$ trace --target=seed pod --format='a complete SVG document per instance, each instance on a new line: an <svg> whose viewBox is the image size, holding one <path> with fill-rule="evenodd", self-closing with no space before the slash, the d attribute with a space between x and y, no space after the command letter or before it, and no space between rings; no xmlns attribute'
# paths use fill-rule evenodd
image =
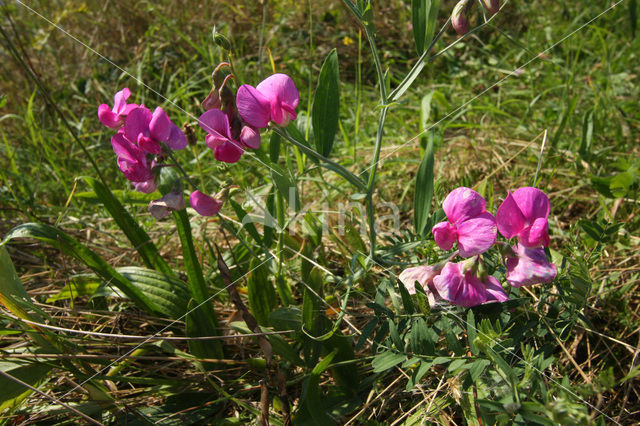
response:
<svg viewBox="0 0 640 426"><path fill-rule="evenodd" d="M451 16L451 20L452 26L456 32L460 35L466 34L469 30L469 20L467 15L467 11L469 4L469 0L463 0L458 2L454 8Z"/></svg>

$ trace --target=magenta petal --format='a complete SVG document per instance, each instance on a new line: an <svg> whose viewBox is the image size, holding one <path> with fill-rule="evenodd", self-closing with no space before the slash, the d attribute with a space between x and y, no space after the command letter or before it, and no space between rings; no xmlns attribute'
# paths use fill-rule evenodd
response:
<svg viewBox="0 0 640 426"><path fill-rule="evenodd" d="M216 109L212 109L205 112L199 117L198 122L199 126L209 134L226 139L231 139L229 121L227 115L221 111Z"/></svg>
<svg viewBox="0 0 640 426"><path fill-rule="evenodd" d="M542 191L536 188L530 187L522 187L513 192L513 198L525 218L531 223L534 219L541 218L547 218L550 211L550 204L547 195Z"/></svg>
<svg viewBox="0 0 640 426"><path fill-rule="evenodd" d="M166 141L169 147L173 150L181 150L187 147L187 140L185 135L181 129L176 125L172 124L170 135L168 140Z"/></svg>
<svg viewBox="0 0 640 426"><path fill-rule="evenodd" d="M249 126L244 126L241 131L240 136L240 141L246 146L252 149L259 149L261 141L260 133L255 129Z"/></svg>
<svg viewBox="0 0 640 426"><path fill-rule="evenodd" d="M498 230L504 237L508 239L512 238L521 232L526 227L526 218L522 213L512 194L509 192L506 198L499 207L496 214L496 219Z"/></svg>
<svg viewBox="0 0 640 426"><path fill-rule="evenodd" d="M143 182L132 182L133 185L136 190L136 191L147 194L154 192L157 188L157 184L156 184L154 179L152 178L148 180Z"/></svg>
<svg viewBox="0 0 640 426"><path fill-rule="evenodd" d="M141 133L137 137L137 144L139 148L146 152L154 154L162 154L162 148L159 142Z"/></svg>
<svg viewBox="0 0 640 426"><path fill-rule="evenodd" d="M459 287L459 290L452 302L457 305L465 307L473 307L485 303L488 298L487 290L483 282L476 276L469 272L465 276L464 280Z"/></svg>
<svg viewBox="0 0 640 426"><path fill-rule="evenodd" d="M518 239L520 244L527 247L537 247L541 245L548 246L549 242L548 231L548 221L544 218L538 218L534 221L532 226L526 228L518 234Z"/></svg>
<svg viewBox="0 0 640 426"><path fill-rule="evenodd" d="M433 284L439 295L444 299L450 302L454 301L460 289L460 286L463 285L464 278L461 272L461 264L449 262L445 265L440 274L433 279Z"/></svg>
<svg viewBox="0 0 640 426"><path fill-rule="evenodd" d="M245 150L240 146L240 143L232 140L229 140L214 149L214 157L218 160L227 163L234 163L238 161L241 157Z"/></svg>
<svg viewBox="0 0 640 426"><path fill-rule="evenodd" d="M196 189L190 196L190 204L193 209L198 213L203 216L212 216L218 213L222 206L222 202L207 195Z"/></svg>
<svg viewBox="0 0 640 426"><path fill-rule="evenodd" d="M214 149L219 146L230 140L225 137L222 137L210 134L207 134L205 138L205 142L206 144L209 148Z"/></svg>
<svg viewBox="0 0 640 426"><path fill-rule="evenodd" d="M124 160L131 162L135 162L140 161L140 159L144 154L132 143L127 139L126 139L122 133L118 132L112 136L111 141L112 146L115 153L118 157Z"/></svg>
<svg viewBox="0 0 640 426"><path fill-rule="evenodd" d="M149 129L151 137L157 141L162 142L166 142L169 138L171 134L171 129L174 125L166 113L161 107L157 107L154 111L151 119L149 123Z"/></svg>
<svg viewBox="0 0 640 426"><path fill-rule="evenodd" d="M451 223L456 224L463 221L477 216L484 212L485 212L486 202L479 193L469 188L463 187L459 187L450 192L443 203L443 209L448 219Z"/></svg>
<svg viewBox="0 0 640 426"><path fill-rule="evenodd" d="M111 110L107 104L101 104L98 109L98 117L101 123L105 126L112 129L117 129L123 125L123 121L119 115L111 111Z"/></svg>
<svg viewBox="0 0 640 426"><path fill-rule="evenodd" d="M455 229L450 223L446 222L441 222L432 227L432 233L434 237L436 244L443 250L450 250L457 238L457 234Z"/></svg>
<svg viewBox="0 0 640 426"><path fill-rule="evenodd" d="M256 128L265 128L268 124L270 120L270 100L263 95L256 89L249 85L241 85L237 92L236 101L237 109L242 118L249 124Z"/></svg>
<svg viewBox="0 0 640 426"><path fill-rule="evenodd" d="M299 98L299 93L292 79L286 74L277 73L263 80L255 89L270 100L278 99L280 102L284 102L294 109L298 106Z"/></svg>
<svg viewBox="0 0 640 426"><path fill-rule="evenodd" d="M509 298L499 282L496 278L492 276L488 276L484 284L486 288L486 294L487 302L493 301L502 302L509 300Z"/></svg>
<svg viewBox="0 0 640 426"><path fill-rule="evenodd" d="M482 253L486 251L494 245L497 235L495 220L491 213L485 212L475 218L467 220L457 225L457 235L459 251L460 256L464 257L468 257Z"/></svg>
<svg viewBox="0 0 640 426"><path fill-rule="evenodd" d="M133 141L137 141L140 134L147 135L149 134L149 124L152 118L152 112L145 107L138 107L129 112L126 119L124 127L124 132L127 137L128 138Z"/></svg>
<svg viewBox="0 0 640 426"><path fill-rule="evenodd" d="M517 287L541 283L548 283L553 281L557 274L557 269L555 265L547 260L544 249L540 248L527 248L520 243L512 248L517 253L518 257L514 258L508 258L506 262L507 270L506 278L508 283L512 286Z"/></svg>
<svg viewBox="0 0 640 426"><path fill-rule="evenodd" d="M120 115L123 114L127 106L126 100L130 97L130 91L128 88L124 88L115 94L114 99L114 103L113 112Z"/></svg>

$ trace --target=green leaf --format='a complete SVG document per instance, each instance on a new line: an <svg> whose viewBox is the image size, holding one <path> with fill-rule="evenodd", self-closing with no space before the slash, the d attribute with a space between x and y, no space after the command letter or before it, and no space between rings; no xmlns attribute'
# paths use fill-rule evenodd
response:
<svg viewBox="0 0 640 426"><path fill-rule="evenodd" d="M377 373L385 371L397 365L406 360L406 355L389 351L384 352L375 357L372 362L373 372Z"/></svg>
<svg viewBox="0 0 640 426"><path fill-rule="evenodd" d="M609 188L614 197L619 198L626 196L634 182L634 176L630 172L626 171L616 175L611 179Z"/></svg>
<svg viewBox="0 0 640 426"><path fill-rule="evenodd" d="M324 399L319 387L320 376L328 367L337 353L337 348L322 359L312 371L310 376L305 382L303 386L303 391L301 399L301 403L307 410L311 416L315 424L322 425L331 425L336 423L327 413L325 408Z"/></svg>
<svg viewBox="0 0 640 426"><path fill-rule="evenodd" d="M281 140L281 136L273 131L270 138L269 147L269 156L272 163L277 163L279 158L280 152Z"/></svg>
<svg viewBox="0 0 640 426"><path fill-rule="evenodd" d="M16 362L0 361L0 370L36 388L48 375L53 368L53 365L30 362ZM9 409L12 411L20 406L33 391L21 384L3 375L0 375L0 389L3 389L0 393L0 413L6 416L8 413L4 410Z"/></svg>
<svg viewBox="0 0 640 426"><path fill-rule="evenodd" d="M439 8L440 4L440 0L412 0L412 20L414 37L416 48L418 55L421 55L428 46L433 38Z"/></svg>
<svg viewBox="0 0 640 426"><path fill-rule="evenodd" d="M262 245L262 239L254 224L250 219L245 222L245 218L247 218L248 214L242 207L240 204L229 198L228 202L234 210L238 219L242 226L258 245Z"/></svg>
<svg viewBox="0 0 640 426"><path fill-rule="evenodd" d="M329 157L332 151L335 137L338 127L340 108L340 92L339 77L338 58L336 49L333 49L326 58L322 66L313 102L312 117L316 150L324 156Z"/></svg>
<svg viewBox="0 0 640 426"><path fill-rule="evenodd" d="M98 180L88 177L82 177L90 185L109 213L140 255L145 265L150 268L160 271L169 276L175 276L174 271L161 256L157 248L146 232L143 230L108 188Z"/></svg>
<svg viewBox="0 0 640 426"><path fill-rule="evenodd" d="M160 272L142 267L131 266L127 267L117 268L117 271L126 278L157 306L165 316L174 319L180 318L187 312L187 303L190 297L188 286L183 281L173 277L168 276Z"/></svg>
<svg viewBox="0 0 640 426"><path fill-rule="evenodd" d="M433 138L430 138L423 158L420 164L416 178L414 201L414 227L417 234L424 236L425 232L425 227L429 216L433 194L434 182L434 169Z"/></svg>
<svg viewBox="0 0 640 426"><path fill-rule="evenodd" d="M259 324L265 326L269 325L269 315L275 309L277 302L277 296L273 285L269 277L269 270L268 263L258 258L254 258L251 262L250 267L250 273L247 280L248 296L250 309Z"/></svg>
<svg viewBox="0 0 640 426"><path fill-rule="evenodd" d="M471 378L472 382L474 382L475 383L478 378L486 368L486 367L492 363L489 360L485 359L478 359L473 363L469 369L469 374Z"/></svg>
<svg viewBox="0 0 640 426"><path fill-rule="evenodd" d="M581 144L579 149L579 153L582 159L586 160L590 157L590 153L592 144L594 127L594 110L590 108L585 115L583 120L582 137Z"/></svg>
<svg viewBox="0 0 640 426"><path fill-rule="evenodd" d="M187 320L195 320L195 324L191 327L187 327L188 336L212 336L219 335L217 318L214 312L212 304L209 300L210 296L195 249L189 219L185 209L173 212L173 214L181 243L184 265L186 269L191 296L195 303L189 305L189 312L198 305L202 305L190 314ZM195 356L222 358L223 354L221 341L209 340L191 344L189 349L198 347L204 352L200 353L193 352Z"/></svg>
<svg viewBox="0 0 640 426"><path fill-rule="evenodd" d="M272 169L271 173L272 179L278 191L291 208L293 208L296 212L300 210L301 206L298 188L295 181L288 172L276 164L271 164Z"/></svg>
<svg viewBox="0 0 640 426"><path fill-rule="evenodd" d="M140 308L149 312L161 315L162 310L146 296L127 279L120 274L103 259L98 255L87 247L66 233L49 225L33 223L27 223L13 228L5 237L3 241L0 245L4 245L9 241L16 238L33 238L51 245L61 250L65 253L83 262L97 274L105 280L111 283L125 294Z"/></svg>

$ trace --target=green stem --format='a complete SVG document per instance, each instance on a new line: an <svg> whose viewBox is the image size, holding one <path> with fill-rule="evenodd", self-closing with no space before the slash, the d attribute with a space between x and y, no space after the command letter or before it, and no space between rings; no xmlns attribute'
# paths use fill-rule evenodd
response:
<svg viewBox="0 0 640 426"><path fill-rule="evenodd" d="M386 117L389 107L385 106L382 110L379 121L374 150L371 166L369 168L369 173L367 185L366 198L367 216L369 229L370 249L370 256L374 258L376 243L376 238L375 221L373 203L373 193L375 189L375 182L382 144Z"/></svg>
<svg viewBox="0 0 640 426"><path fill-rule="evenodd" d="M344 178L350 183L360 190L366 191L368 186L357 176L339 164L318 153L309 147L291 137L286 130L278 127L272 127L272 130L291 143L304 153L322 162L321 166L335 172Z"/></svg>

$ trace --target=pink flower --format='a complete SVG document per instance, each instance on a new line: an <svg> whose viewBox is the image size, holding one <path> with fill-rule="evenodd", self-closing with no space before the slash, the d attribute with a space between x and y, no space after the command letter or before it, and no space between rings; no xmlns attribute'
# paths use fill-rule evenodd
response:
<svg viewBox="0 0 640 426"><path fill-rule="evenodd" d="M516 257L510 257L506 259L507 272L506 277L507 281L511 286L516 287L526 286L539 283L548 283L553 281L557 274L557 270L556 266L548 261L543 248L529 248L520 244L518 244L513 247Z"/></svg>
<svg viewBox="0 0 640 426"><path fill-rule="evenodd" d="M548 223L548 217L550 210L550 204L547 195L542 191L536 188L530 187L524 187L516 190L513 194L509 193L507 197L497 210L496 216L498 229L503 236L508 239L517 236L520 244L526 247L536 247L542 245L549 246Z"/></svg>
<svg viewBox="0 0 640 426"><path fill-rule="evenodd" d="M152 178L148 180L143 182L132 182L133 185L136 190L136 191L147 194L154 192L157 188L157 185L154 178Z"/></svg>
<svg viewBox="0 0 640 426"><path fill-rule="evenodd" d="M211 216L215 215L219 212L221 208L223 203L219 200L215 198L209 196L205 194L198 190L195 190L190 196L190 204L193 209L198 213L203 216Z"/></svg>
<svg viewBox="0 0 640 426"><path fill-rule="evenodd" d="M475 268L465 268L465 262L457 263L450 262L445 265L440 274L433 279L433 283L436 290L441 297L453 304L465 307L471 307L490 302L503 302L509 299L497 279L492 276L488 276L482 281L476 274Z"/></svg>
<svg viewBox="0 0 640 426"><path fill-rule="evenodd" d="M114 105L112 109L106 104L101 104L98 109L98 117L101 123L107 127L116 130L120 128L124 123L126 117L131 110L139 106L135 104L127 104L126 101L131 95L129 88L125 88L115 94L114 99Z"/></svg>
<svg viewBox="0 0 640 426"><path fill-rule="evenodd" d="M495 220L492 214L486 211L486 201L474 190L464 187L459 187L451 192L446 198L442 205L448 221L436 224L432 230L437 245L444 250L452 249L454 242L458 242L460 256L468 257L482 253L492 247L495 242L497 234Z"/></svg>
<svg viewBox="0 0 640 426"><path fill-rule="evenodd" d="M134 183L147 183L147 189L149 184L148 181L153 181L153 175L151 171L152 168L148 162L146 157L146 153L135 144L126 138L123 132L121 130L112 137L111 141L113 149L117 157L117 162L120 169L127 179ZM154 188L149 192L153 192Z"/></svg>
<svg viewBox="0 0 640 426"><path fill-rule="evenodd" d="M271 120L280 126L286 127L291 119L295 119L297 115L295 111L299 101L299 93L292 79L288 76L284 74L274 74L261 82L255 88L249 85L242 85L238 90L236 100L236 105L239 113L244 120L250 125L256 128L265 128Z"/></svg>
<svg viewBox="0 0 640 426"><path fill-rule="evenodd" d="M140 149L150 153L157 154L163 153L161 143L165 143L173 150L179 150L184 149L187 145L187 141L186 137L180 128L171 121L166 113L161 107L157 107L152 114L146 107L142 106L129 111L125 121L124 130L125 136L131 141L136 143Z"/></svg>
<svg viewBox="0 0 640 426"><path fill-rule="evenodd" d="M148 207L149 211L153 217L159 220L169 215L171 211L175 211L184 209L186 205L184 197L181 192L173 191L168 193L161 198L160 199L151 201Z"/></svg>
<svg viewBox="0 0 640 426"><path fill-rule="evenodd" d="M406 288L409 294L416 294L415 283L417 282L422 286L428 298L430 306L434 306L441 299L433 283L433 279L442 271L442 265L427 265L408 268L402 271L398 278Z"/></svg>
<svg viewBox="0 0 640 426"><path fill-rule="evenodd" d="M201 115L198 122L201 128L208 133L204 141L208 147L214 150L214 156L217 160L228 163L234 163L238 161L244 152L243 144L232 137L228 116L222 111L215 109L211 109ZM255 144L255 134L253 139L248 135L246 139L251 139L251 142ZM258 147L259 145L259 133L258 135Z"/></svg>

